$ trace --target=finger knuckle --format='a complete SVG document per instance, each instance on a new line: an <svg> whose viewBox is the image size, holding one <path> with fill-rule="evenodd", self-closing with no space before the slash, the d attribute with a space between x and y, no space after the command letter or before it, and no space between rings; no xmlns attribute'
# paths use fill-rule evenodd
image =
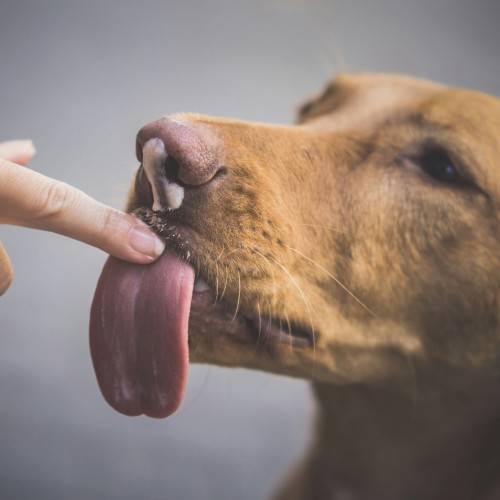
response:
<svg viewBox="0 0 500 500"><path fill-rule="evenodd" d="M111 210L107 210L105 214L102 226L101 233L103 237L109 237L110 234L116 233L116 228L117 224L115 211Z"/></svg>
<svg viewBox="0 0 500 500"><path fill-rule="evenodd" d="M54 181L41 196L40 206L38 212L38 217L42 219L51 219L56 218L63 213L70 203L71 202L70 189L68 185L60 181Z"/></svg>

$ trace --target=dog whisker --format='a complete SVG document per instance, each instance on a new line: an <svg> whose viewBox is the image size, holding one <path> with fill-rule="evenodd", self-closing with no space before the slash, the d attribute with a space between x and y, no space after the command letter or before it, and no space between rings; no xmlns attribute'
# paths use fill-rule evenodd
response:
<svg viewBox="0 0 500 500"><path fill-rule="evenodd" d="M202 382L199 386L197 392L195 393L193 398L190 400L186 406L186 410L189 411L190 409L195 407L202 395L205 391L208 385L209 379L210 379L210 375L212 372L211 368L213 368L209 365L208 364L206 371L205 377L204 377Z"/></svg>
<svg viewBox="0 0 500 500"><path fill-rule="evenodd" d="M312 336L313 346L313 371L315 370L316 350L316 342L315 333L311 310L309 302L302 289L296 280L287 268L274 259L275 258L270 257L285 273L289 277L291 281L297 289L302 298L303 301L306 307L309 318Z"/></svg>
<svg viewBox="0 0 500 500"><path fill-rule="evenodd" d="M237 300L236 307L233 318L232 317L232 322L236 319L238 312L240 304L241 296L241 274L239 270L237 271L238 279L238 295Z"/></svg>
<svg viewBox="0 0 500 500"><path fill-rule="evenodd" d="M227 266L224 267L225 271L225 280L223 289L221 294L219 300L222 300L224 296L227 289L229 275L229 271L227 267Z"/></svg>
<svg viewBox="0 0 500 500"><path fill-rule="evenodd" d="M257 345L259 345L261 337L262 325L262 318L260 306L260 304L258 301L257 305L258 311L258 315L259 325L258 334Z"/></svg>
<svg viewBox="0 0 500 500"><path fill-rule="evenodd" d="M309 302L305 294L300 286L288 269L271 256L267 256L258 251L259 250L254 249L254 252L259 255L266 260L274 262L287 276L291 282L298 291L303 302L306 307L309 318L310 325L311 329L313 349L313 370L315 366L316 352L316 344L315 333L311 310Z"/></svg>
<svg viewBox="0 0 500 500"><path fill-rule="evenodd" d="M316 266L328 275L332 279L353 298L357 302L366 310L375 317L379 318L379 316L374 312L365 304L353 293L337 278L334 276L327 270L317 262L302 253L296 249L288 245L284 244L284 246L309 262L310 262Z"/></svg>
<svg viewBox="0 0 500 500"><path fill-rule="evenodd" d="M215 265L216 280L215 293L215 302L218 302L219 300L219 267L218 263L216 264Z"/></svg>
<svg viewBox="0 0 500 500"><path fill-rule="evenodd" d="M217 264L224 254L224 250L223 248L217 257L214 261L215 264Z"/></svg>
<svg viewBox="0 0 500 500"><path fill-rule="evenodd" d="M268 304L268 308L269 312L268 317L268 321L266 331L266 337L269 337L271 333L272 323L273 314L272 311L272 304L270 298L267 299Z"/></svg>
<svg viewBox="0 0 500 500"><path fill-rule="evenodd" d="M351 234L345 231L334 228L321 225L311 224L297 224L298 226L309 227L317 228L326 230L338 233L347 235L351 235Z"/></svg>
<svg viewBox="0 0 500 500"><path fill-rule="evenodd" d="M288 329L288 333L290 342L289 344L292 350L293 350L292 336L292 332L290 320L287 312L284 313L287 324Z"/></svg>

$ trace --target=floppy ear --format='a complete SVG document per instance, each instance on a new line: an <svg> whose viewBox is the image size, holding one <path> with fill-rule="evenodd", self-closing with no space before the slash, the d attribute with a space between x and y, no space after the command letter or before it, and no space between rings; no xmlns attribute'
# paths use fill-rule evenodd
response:
<svg viewBox="0 0 500 500"><path fill-rule="evenodd" d="M7 290L10 285L12 281L13 272L12 269L12 265L8 256L2 244L0 242L0 296Z"/></svg>

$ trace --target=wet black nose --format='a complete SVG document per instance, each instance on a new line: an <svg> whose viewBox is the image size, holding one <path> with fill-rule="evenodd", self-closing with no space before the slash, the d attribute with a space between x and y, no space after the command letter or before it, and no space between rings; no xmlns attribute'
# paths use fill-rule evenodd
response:
<svg viewBox="0 0 500 500"><path fill-rule="evenodd" d="M154 138L160 139L164 145L166 156L165 164L170 166L168 175L172 181L189 186L196 186L208 183L215 175L219 169L218 154L218 143L216 135L209 125L195 121L184 121L173 118L165 117L152 122L143 127L138 133L136 143L136 153L139 161L143 163L143 149L147 142Z"/></svg>

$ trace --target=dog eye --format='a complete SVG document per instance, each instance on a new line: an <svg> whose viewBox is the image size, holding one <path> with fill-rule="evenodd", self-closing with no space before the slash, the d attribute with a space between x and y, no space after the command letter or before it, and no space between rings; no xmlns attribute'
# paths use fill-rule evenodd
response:
<svg viewBox="0 0 500 500"><path fill-rule="evenodd" d="M443 151L438 150L434 151L428 151L417 161L422 170L431 177L441 182L448 183L458 183L461 179L459 173L453 162L449 157L447 153Z"/></svg>
<svg viewBox="0 0 500 500"><path fill-rule="evenodd" d="M419 171L425 174L429 177L441 183L452 184L469 184L462 176L454 161L450 157L445 150L437 148L430 148L419 152L415 152L401 155L396 161L398 165L406 167L414 171Z"/></svg>

